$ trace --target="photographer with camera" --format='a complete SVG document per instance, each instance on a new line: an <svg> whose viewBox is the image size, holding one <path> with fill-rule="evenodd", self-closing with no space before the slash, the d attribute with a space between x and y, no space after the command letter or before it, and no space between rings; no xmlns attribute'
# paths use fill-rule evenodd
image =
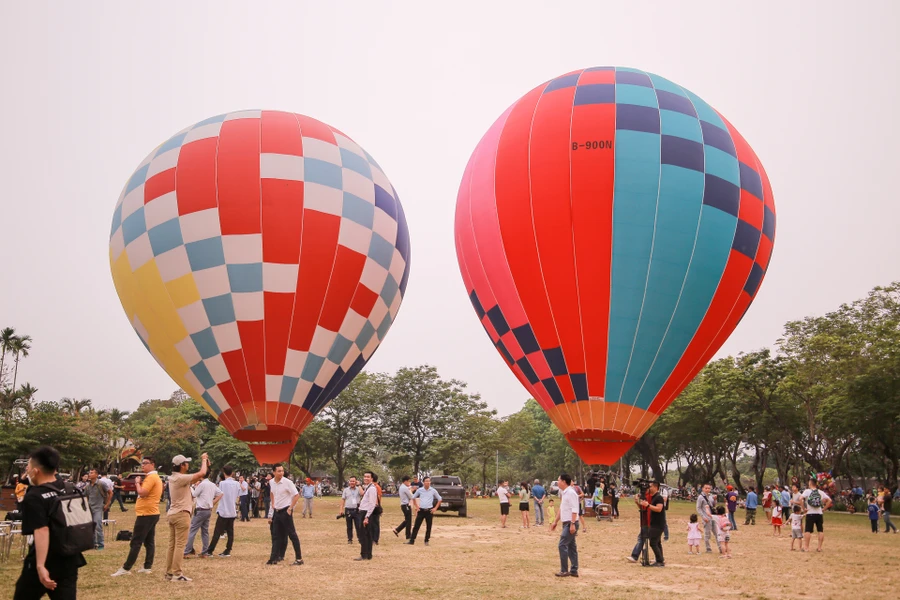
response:
<svg viewBox="0 0 900 600"><path fill-rule="evenodd" d="M353 533L356 520L356 515L361 496L361 490L357 486L357 477L351 476L348 481L348 486L342 492L340 510L337 519L344 518L346 521L346 525L348 544L353 544ZM357 537L359 537L359 532L357 529Z"/></svg>
<svg viewBox="0 0 900 600"><path fill-rule="evenodd" d="M641 493L635 495L635 502L639 509L641 521L641 535L628 560L633 563L637 562L645 544L649 541L649 547L653 551L656 562L649 564L645 556L644 566L665 567L661 539L666 525L665 502L659 491L659 483L655 481L645 482L640 479Z"/></svg>

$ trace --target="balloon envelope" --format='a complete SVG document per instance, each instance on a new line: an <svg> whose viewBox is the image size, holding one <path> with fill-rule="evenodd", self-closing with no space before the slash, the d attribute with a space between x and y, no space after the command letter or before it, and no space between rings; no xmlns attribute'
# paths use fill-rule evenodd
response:
<svg viewBox="0 0 900 600"><path fill-rule="evenodd" d="M310 117L284 112L255 110L230 113L206 119L174 135L150 154L129 179L114 211L110 241L110 261L114 283L127 317L147 349L178 385L210 411L235 437L248 443L261 464L286 460L300 433L319 411L353 379L381 343L397 314L409 278L409 236L403 209L390 182L371 156L344 134Z"/></svg>
<svg viewBox="0 0 900 600"><path fill-rule="evenodd" d="M661 77L634 69L599 67L569 73L536 87L513 104L492 126L475 149L464 174L458 196L455 231L458 260L466 288L479 319L507 365L540 404L586 463L611 464L623 455L716 352L736 326L757 293L771 258L775 228L775 207L767 175L750 146L724 117L691 92Z"/></svg>

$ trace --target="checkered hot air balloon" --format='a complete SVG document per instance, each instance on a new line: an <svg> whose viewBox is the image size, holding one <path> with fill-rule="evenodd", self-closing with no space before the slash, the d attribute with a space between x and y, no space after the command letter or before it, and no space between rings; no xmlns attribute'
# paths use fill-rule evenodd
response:
<svg viewBox="0 0 900 600"><path fill-rule="evenodd" d="M253 110L211 117L178 133L153 151L129 178L114 210L110 243L110 261L114 283L127 317L147 349L179 386L211 412L237 438L248 443L261 464L285 460L305 427L362 369L386 335L399 309L409 276L410 248L406 219L395 190L374 159L346 135L310 117L285 112Z"/></svg>
<svg viewBox="0 0 900 600"><path fill-rule="evenodd" d="M737 325L757 293L771 258L775 229L775 206L767 175L752 149L728 121L696 95L661 77L634 69L599 67L569 73L538 86L514 103L492 126L475 149L465 171L458 196L455 231L458 260L466 289L480 321L506 363L587 464L611 464L623 455L705 365Z"/></svg>

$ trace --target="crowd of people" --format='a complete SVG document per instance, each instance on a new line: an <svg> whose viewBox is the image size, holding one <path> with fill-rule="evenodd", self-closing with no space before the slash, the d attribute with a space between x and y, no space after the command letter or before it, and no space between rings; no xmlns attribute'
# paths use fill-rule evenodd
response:
<svg viewBox="0 0 900 600"><path fill-rule="evenodd" d="M321 495L321 487L310 479L294 482L279 464L263 476L238 476L229 464L214 471L205 452L192 473L192 458L177 454L171 461L171 474L163 479L152 456L142 456L140 475L134 478L137 497L134 508L136 517L126 557L112 577L131 576L143 549L144 559L138 574L153 574L156 553L155 536L164 503L168 535L164 579L175 582L191 582L182 565L191 557L228 559L235 548L235 520L268 519L272 546L267 565L284 563L289 542L294 554L290 566L303 566L301 546L294 522L294 510L302 498L302 518L313 518L314 498ZM22 533L34 536L15 591L15 600L38 598L50 591L53 598L75 598L78 569L86 563L81 552L59 552L58 529L66 526L66 519L54 513L59 510L57 499L72 493L85 500L89 521L93 521L93 537L84 549L104 550L104 522L114 501L125 512L118 481L91 468L76 485L58 476L59 452L44 445L33 452L16 489L22 521ZM791 527L791 549L810 553L813 534L817 537L815 552L822 552L824 541L824 515L834 501L812 478L805 489L767 486L758 493L752 485L743 499L731 485L726 485L723 499L708 483L690 495L696 504L686 529L689 554L712 553L714 541L721 558L732 558L729 541L738 528L737 510L744 510L743 526L756 526L759 508L776 536L782 536L782 527ZM506 527L511 505L517 500L523 530L550 524L550 531L560 528L558 577L579 577L577 535L588 531L584 517L606 506L610 520L617 517L619 500L633 494L630 486L618 487L613 479L591 475L581 486L567 473L544 485L539 479L511 486L505 479L489 491L499 499L501 529ZM338 519L345 520L347 544L359 543L358 561L372 560L381 533L382 499L385 493L375 473L367 470L360 481L352 476L341 493ZM632 495L641 522L637 542L627 560L657 567L665 567L662 541L669 539L668 510L671 489L651 480ZM403 476L397 488L403 518L391 531L410 545L416 544L424 523L423 545L428 546L433 534L433 518L444 500L429 478ZM878 520L884 519L885 533L898 530L891 520L892 503L898 493L883 485L866 497L873 532L878 533ZM224 537L226 546L218 555L215 550Z"/></svg>

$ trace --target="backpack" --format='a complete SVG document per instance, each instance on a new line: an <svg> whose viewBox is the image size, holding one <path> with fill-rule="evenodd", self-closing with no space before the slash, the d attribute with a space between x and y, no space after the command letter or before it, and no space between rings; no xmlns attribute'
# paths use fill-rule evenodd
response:
<svg viewBox="0 0 900 600"><path fill-rule="evenodd" d="M56 493L53 506L50 511L50 542L54 552L63 556L74 556L80 553L94 548L94 533L96 528L88 501L84 494L70 482L65 482L63 490L48 486L44 486Z"/></svg>
<svg viewBox="0 0 900 600"><path fill-rule="evenodd" d="M822 499L821 494L817 488L811 491L806 503L811 507L816 508L820 508L822 505Z"/></svg>
<svg viewBox="0 0 900 600"><path fill-rule="evenodd" d="M132 531L126 530L121 530L117 532L116 541L129 541L132 539L133 535Z"/></svg>

